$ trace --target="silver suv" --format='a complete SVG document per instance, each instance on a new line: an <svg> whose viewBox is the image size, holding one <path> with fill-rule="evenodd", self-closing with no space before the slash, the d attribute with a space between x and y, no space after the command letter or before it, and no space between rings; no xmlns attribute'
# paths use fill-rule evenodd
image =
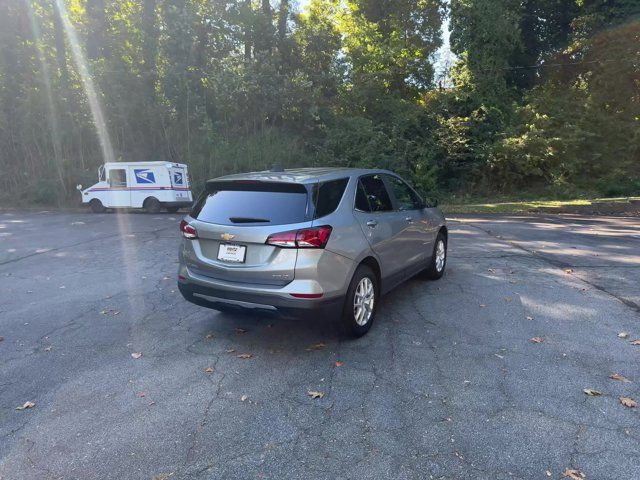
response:
<svg viewBox="0 0 640 480"><path fill-rule="evenodd" d="M433 279L440 278L445 271L448 233L443 215L435 206L427 204L405 181L391 171L341 168L312 168L285 170L275 170L226 176L207 181L206 188L180 226L183 237L179 258L178 287L186 300L205 307L223 309L229 305L255 309L302 312L309 312L327 308L338 310L349 333L358 336L365 334L372 325L381 295L405 280L420 272Z"/></svg>

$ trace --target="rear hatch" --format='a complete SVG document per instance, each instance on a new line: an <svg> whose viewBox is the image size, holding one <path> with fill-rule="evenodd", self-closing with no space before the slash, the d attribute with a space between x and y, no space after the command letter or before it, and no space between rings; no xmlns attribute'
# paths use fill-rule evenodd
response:
<svg viewBox="0 0 640 480"><path fill-rule="evenodd" d="M171 183L172 187L177 188L188 188L189 186L188 182L188 178L186 170L184 167L176 167L174 166L169 169L171 179Z"/></svg>
<svg viewBox="0 0 640 480"><path fill-rule="evenodd" d="M191 216L195 219L191 223L198 231L198 239L193 241L195 257L190 267L194 273L230 282L282 286L293 281L297 256L297 248L282 248L265 243L269 235L310 226L309 193L305 185L294 183L240 180L236 181L210 181L194 207Z"/></svg>
<svg viewBox="0 0 640 480"><path fill-rule="evenodd" d="M171 185L174 192L176 202L177 201L191 201L191 198L189 190L189 183L186 168L182 167L174 166L169 169L169 174L171 181Z"/></svg>

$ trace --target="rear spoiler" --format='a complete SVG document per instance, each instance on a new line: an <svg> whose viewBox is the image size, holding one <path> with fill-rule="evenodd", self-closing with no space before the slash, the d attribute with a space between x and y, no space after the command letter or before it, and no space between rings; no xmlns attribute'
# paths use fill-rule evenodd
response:
<svg viewBox="0 0 640 480"><path fill-rule="evenodd" d="M208 180L206 183L206 189L208 193L224 190L229 191L255 191L270 192L293 193L309 193L305 184L288 182L255 180L248 179L246 180Z"/></svg>

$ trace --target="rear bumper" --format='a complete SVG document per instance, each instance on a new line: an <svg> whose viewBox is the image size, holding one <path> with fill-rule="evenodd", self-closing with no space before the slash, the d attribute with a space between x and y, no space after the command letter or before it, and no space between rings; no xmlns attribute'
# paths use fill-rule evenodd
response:
<svg viewBox="0 0 640 480"><path fill-rule="evenodd" d="M217 285L210 282L204 285L200 278L186 277L187 269L182 269L180 274L186 278L178 280L178 288L185 300L203 307L214 308L218 305L232 305L240 308L275 312L287 315L299 315L308 312L339 312L343 305L343 297L335 296L328 298L297 298L276 288L271 292L259 287L254 289L245 285L234 289L228 282L221 283Z"/></svg>
<svg viewBox="0 0 640 480"><path fill-rule="evenodd" d="M257 293L250 294L231 291L182 282L178 282L178 287L184 298L190 302L204 307L213 308L217 305L230 305L242 308L277 312L285 314L302 314L306 312L316 312L336 310L342 308L342 299L338 298L326 299L312 299L286 298L274 295L269 295Z"/></svg>

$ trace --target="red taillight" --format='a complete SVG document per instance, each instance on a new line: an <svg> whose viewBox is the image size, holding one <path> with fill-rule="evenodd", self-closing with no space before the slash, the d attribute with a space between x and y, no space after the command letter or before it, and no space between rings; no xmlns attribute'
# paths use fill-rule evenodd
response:
<svg viewBox="0 0 640 480"><path fill-rule="evenodd" d="M290 295L296 298L311 299L316 298L320 298L324 295L321 293L314 293L310 294L298 293L291 293Z"/></svg>
<svg viewBox="0 0 640 480"><path fill-rule="evenodd" d="M180 230L185 238L190 239L194 239L198 237L197 230L186 221L182 220L180 223Z"/></svg>
<svg viewBox="0 0 640 480"><path fill-rule="evenodd" d="M324 248L327 243L332 230L332 226L321 226L312 228L299 230L296 236L296 241L298 248Z"/></svg>
<svg viewBox="0 0 640 480"><path fill-rule="evenodd" d="M266 243L272 245L281 247L294 248L296 247L296 231L288 231L286 232L278 233L270 235L267 239Z"/></svg>
<svg viewBox="0 0 640 480"><path fill-rule="evenodd" d="M307 228L294 231L290 231L273 234L268 237L266 243L272 245L287 248L325 248L332 230L332 226L320 226L318 227Z"/></svg>

